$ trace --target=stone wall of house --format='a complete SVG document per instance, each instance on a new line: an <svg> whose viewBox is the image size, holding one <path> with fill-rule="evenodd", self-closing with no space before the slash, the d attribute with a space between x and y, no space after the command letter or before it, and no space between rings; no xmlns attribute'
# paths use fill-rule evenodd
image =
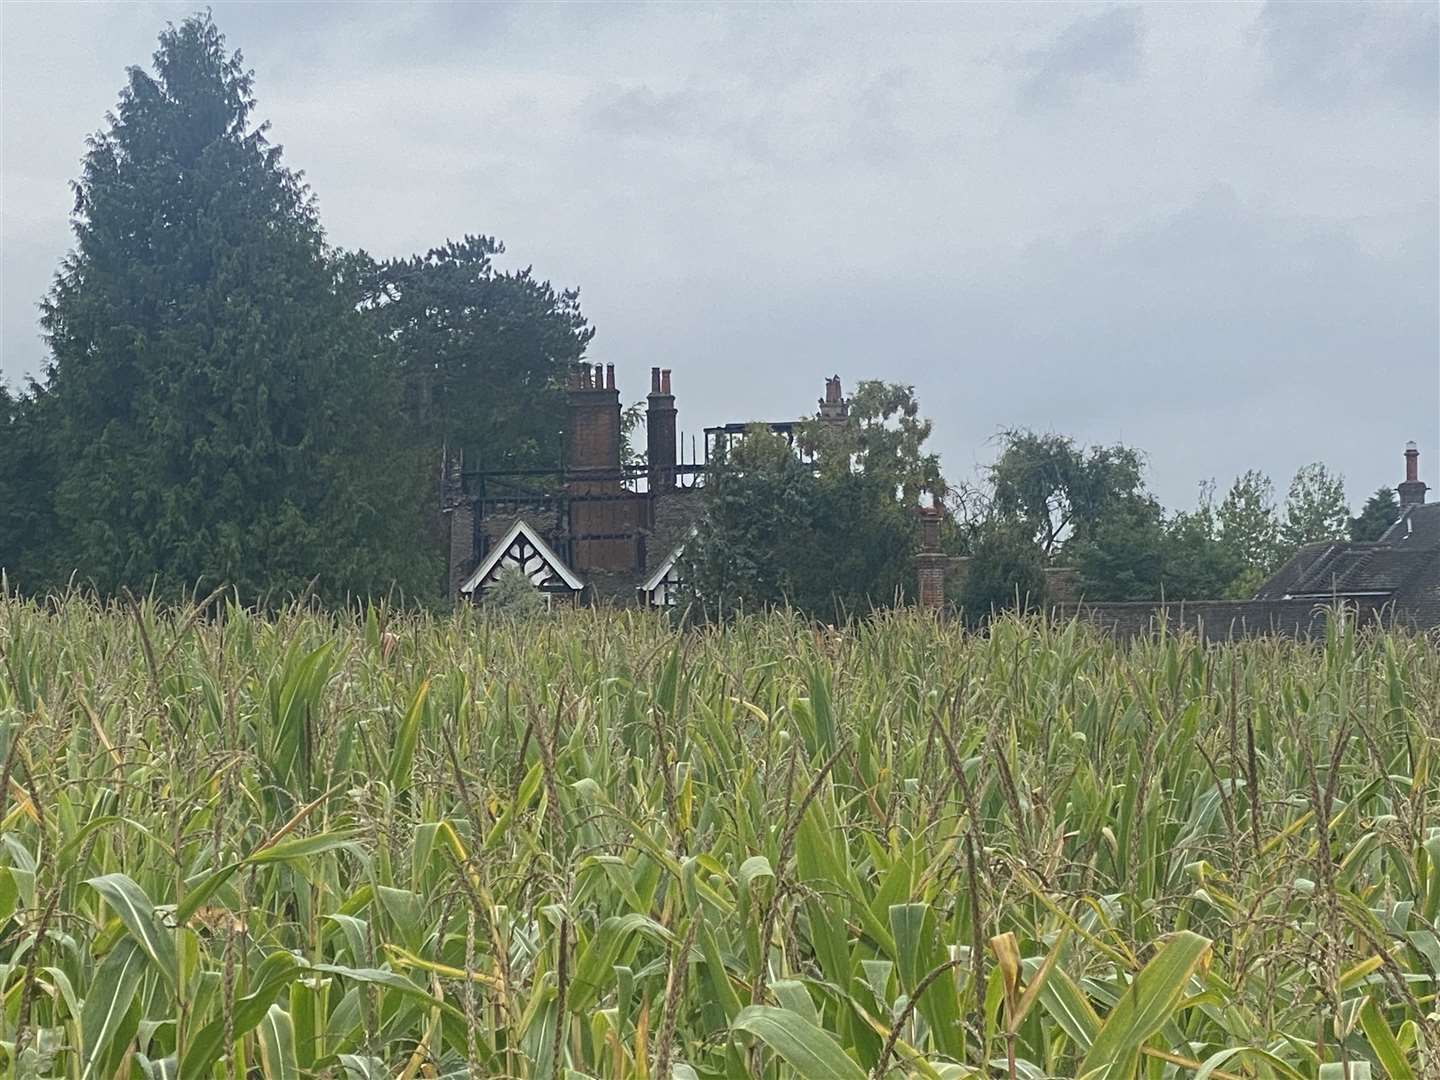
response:
<svg viewBox="0 0 1440 1080"><path fill-rule="evenodd" d="M466 576L472 571L477 562L475 516L473 503L461 501L443 511L448 520L449 536L448 569L448 587L450 596L457 596Z"/></svg>

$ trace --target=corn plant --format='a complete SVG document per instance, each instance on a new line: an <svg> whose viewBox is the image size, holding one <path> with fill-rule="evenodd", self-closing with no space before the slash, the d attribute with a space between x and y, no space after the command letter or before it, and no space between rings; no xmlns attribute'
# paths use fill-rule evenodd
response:
<svg viewBox="0 0 1440 1080"><path fill-rule="evenodd" d="M43 602L0 596L0 1061L11 1076L77 1079L495 1077L523 1080L868 1080L1422 1077L1440 1072L1440 779L1440 654L1435 641L1333 621L1325 640L1208 644L1181 634L1117 643L1081 625L999 620L982 636L916 613L881 615L830 631L781 613L687 631L646 613L575 611L531 618L406 613L378 604L350 614L301 605L264 616L213 596L187 610L71 595Z"/></svg>

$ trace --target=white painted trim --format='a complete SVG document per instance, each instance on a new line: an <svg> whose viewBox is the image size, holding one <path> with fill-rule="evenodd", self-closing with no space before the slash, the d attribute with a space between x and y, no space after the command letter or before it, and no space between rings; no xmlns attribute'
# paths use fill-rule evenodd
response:
<svg viewBox="0 0 1440 1080"><path fill-rule="evenodd" d="M697 528L693 525L687 532L686 539L676 546L659 565L655 571L636 589L648 594L660 585L683 553L690 539L697 535Z"/></svg>
<svg viewBox="0 0 1440 1080"><path fill-rule="evenodd" d="M584 584L534 529L523 520L518 520L497 544L493 545L486 557L460 587L460 593L473 593L494 569L517 538L522 537L535 548L550 570L571 589L578 592L584 588Z"/></svg>
<svg viewBox="0 0 1440 1080"><path fill-rule="evenodd" d="M659 565L653 574L641 584L637 589L648 594L660 585L668 575L683 552L685 544L682 544L674 549Z"/></svg>

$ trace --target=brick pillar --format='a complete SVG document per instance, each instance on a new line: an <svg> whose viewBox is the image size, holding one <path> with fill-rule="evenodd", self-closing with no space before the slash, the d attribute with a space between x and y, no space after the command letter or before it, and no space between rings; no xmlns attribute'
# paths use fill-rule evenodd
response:
<svg viewBox="0 0 1440 1080"><path fill-rule="evenodd" d="M675 484L676 446L676 416L675 399L670 387L670 370L656 367L651 369L651 389L647 399L647 461L649 472L649 488L653 493L673 488Z"/></svg>
<svg viewBox="0 0 1440 1080"><path fill-rule="evenodd" d="M921 530L920 549L916 557L917 581L918 585L917 602L919 607L926 610L937 611L943 608L945 600L945 574L948 558L940 549L940 527L942 512L938 506L920 507Z"/></svg>
<svg viewBox="0 0 1440 1080"><path fill-rule="evenodd" d="M840 377L835 375L826 379L824 397L819 400L819 416L821 420L833 423L843 423L848 417L849 402L843 398Z"/></svg>

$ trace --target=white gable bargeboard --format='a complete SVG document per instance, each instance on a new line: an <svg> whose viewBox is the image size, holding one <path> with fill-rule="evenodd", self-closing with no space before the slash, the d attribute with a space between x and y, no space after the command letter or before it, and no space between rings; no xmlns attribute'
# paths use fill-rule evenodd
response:
<svg viewBox="0 0 1440 1080"><path fill-rule="evenodd" d="M472 594L478 589L482 594L506 565L517 565L535 587L549 591L582 591L584 584L535 530L522 520L517 520L501 540L490 549L486 556L460 587L461 593Z"/></svg>
<svg viewBox="0 0 1440 1080"><path fill-rule="evenodd" d="M659 564L655 570L637 589L642 595L644 603L658 607L667 607L675 604L683 583L681 578L679 561L686 549L683 541ZM692 526L687 535L687 540L695 535L696 530Z"/></svg>

